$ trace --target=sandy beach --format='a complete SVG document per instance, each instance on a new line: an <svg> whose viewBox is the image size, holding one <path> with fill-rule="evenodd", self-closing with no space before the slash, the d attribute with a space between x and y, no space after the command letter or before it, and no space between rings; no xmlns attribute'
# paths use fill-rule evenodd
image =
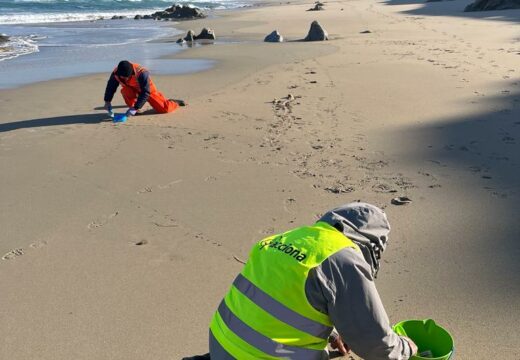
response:
<svg viewBox="0 0 520 360"><path fill-rule="evenodd" d="M113 124L101 109L109 69L102 74L39 83L0 91L0 360L175 359L207 352L208 323L254 242L269 235L316 221L323 212L344 203L362 199L384 208L393 227L377 285L391 321L431 318L449 330L455 339L456 360L520 359L518 328L520 321L520 221L520 89L519 58L520 10L462 13L469 1L434 2L347 0L326 2L324 11L306 11L313 2L287 3L222 12L211 18L174 24L176 28L198 32L205 26L215 30L219 43L193 47L173 56L177 59L210 59L216 66L202 72L170 76L152 76L159 89L170 97L186 100L190 105L166 116L146 113L121 124ZM313 20L318 20L329 33L329 42L302 42ZM263 38L277 28L287 41L283 43L263 43ZM394 196L408 196L413 202L399 207L389 203ZM117 93L114 104L123 108L122 97Z"/></svg>

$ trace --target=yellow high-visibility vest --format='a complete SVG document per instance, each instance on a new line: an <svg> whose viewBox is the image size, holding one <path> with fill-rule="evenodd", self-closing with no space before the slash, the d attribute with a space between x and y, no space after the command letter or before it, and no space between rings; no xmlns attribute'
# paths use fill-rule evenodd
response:
<svg viewBox="0 0 520 360"><path fill-rule="evenodd" d="M282 234L271 236L255 244L250 254L248 261L220 305L211 322L210 329L214 337L229 354L240 360L255 359L273 359L286 358L302 360L320 359L327 344L333 325L328 315L318 311L308 302L305 292L305 284L309 271L340 250L349 247L359 251L359 247L335 228L324 222L319 222L312 226L301 227Z"/></svg>

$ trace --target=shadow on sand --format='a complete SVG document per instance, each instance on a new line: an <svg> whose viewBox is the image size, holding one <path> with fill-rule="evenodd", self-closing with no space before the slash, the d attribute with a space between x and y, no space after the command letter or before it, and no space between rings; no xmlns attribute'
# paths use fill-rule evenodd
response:
<svg viewBox="0 0 520 360"><path fill-rule="evenodd" d="M106 114L102 113L97 113L95 114L88 114L72 115L34 119L0 124L0 133L19 129L51 126L55 126L77 124L97 124L106 121L110 121Z"/></svg>
<svg viewBox="0 0 520 360"><path fill-rule="evenodd" d="M498 20L514 22L520 22L520 9L501 10L491 11L464 12L464 8L474 2L471 0L453 0L435 1L427 2L423 0L388 0L381 3L388 5L414 5L412 4L423 5L419 8L400 12L404 14L419 16L421 15L428 16L448 16L465 18Z"/></svg>
<svg viewBox="0 0 520 360"><path fill-rule="evenodd" d="M520 224L518 220L520 208L520 89L506 95L488 96L479 103L489 110L464 117L443 119L431 125L410 128L403 131L404 135L418 140L419 147L415 146L405 150L402 156L403 161L415 168L428 167L439 173L450 168L460 170L465 191L474 192L477 209L474 213L481 218L471 220L480 230L479 236L470 235L465 231L460 231L461 238L451 240L466 249L463 254L458 253L456 260L464 257L475 260L471 264L485 264L485 275L478 278L482 286L499 292L504 290L500 284L507 284L507 291L511 294L520 294L520 243L518 239L520 235ZM469 224L448 224L459 229L465 228ZM454 203L446 204L446 208L459 208L454 199ZM447 238L451 238L454 234L446 233ZM468 268L460 272L469 272ZM491 196L483 196L486 192Z"/></svg>
<svg viewBox="0 0 520 360"><path fill-rule="evenodd" d="M30 128L65 125L80 124L97 124L103 122L111 122L111 120L105 112L101 113L94 113L62 116L27 120L20 121L0 124L0 133L26 128ZM141 113L139 116L144 115L158 115L152 108ZM124 106L118 106L113 109L120 108L128 109ZM100 106L99 108L95 108L95 110L104 110Z"/></svg>

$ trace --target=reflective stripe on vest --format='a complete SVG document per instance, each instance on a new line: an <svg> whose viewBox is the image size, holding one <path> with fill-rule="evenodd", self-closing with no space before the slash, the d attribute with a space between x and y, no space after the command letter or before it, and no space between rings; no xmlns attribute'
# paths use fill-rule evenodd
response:
<svg viewBox="0 0 520 360"><path fill-rule="evenodd" d="M267 238L257 243L251 251L249 260L221 304L212 321L210 328L215 338L228 353L238 359L271 359L284 358L309 360L320 359L327 344L327 338L333 328L329 316L318 311L308 302L305 292L305 284L309 271L318 266L331 255L344 248L349 247L359 250L357 246L340 232L326 223L318 222L314 226L298 228L288 232Z"/></svg>
<svg viewBox="0 0 520 360"><path fill-rule="evenodd" d="M322 350L317 350L307 349L300 347L289 346L278 343L256 331L241 320L229 309L224 301L222 301L218 309L220 316L228 328L248 343L266 354L276 357L285 357L290 356L295 359L309 360L316 359L321 359L322 355Z"/></svg>
<svg viewBox="0 0 520 360"><path fill-rule="evenodd" d="M246 296L258 306L275 317L297 329L312 335L318 338L327 339L333 328L331 327L309 319L290 309L283 304L275 300L248 280L243 275L239 274L233 284L236 288Z"/></svg>

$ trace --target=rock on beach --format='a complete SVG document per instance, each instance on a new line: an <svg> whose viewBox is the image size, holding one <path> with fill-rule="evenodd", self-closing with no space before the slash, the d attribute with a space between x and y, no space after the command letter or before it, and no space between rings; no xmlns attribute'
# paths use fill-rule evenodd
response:
<svg viewBox="0 0 520 360"><path fill-rule="evenodd" d="M478 11L504 10L509 9L520 9L520 0L477 0L473 3L468 5L464 10L465 12Z"/></svg>
<svg viewBox="0 0 520 360"><path fill-rule="evenodd" d="M283 42L284 40L282 35L276 30L275 30L272 32L264 38L264 42Z"/></svg>
<svg viewBox="0 0 520 360"><path fill-rule="evenodd" d="M312 22L308 33L304 40L305 41L321 41L328 40L328 34L326 30L320 25L318 21L317 22L316 20Z"/></svg>

